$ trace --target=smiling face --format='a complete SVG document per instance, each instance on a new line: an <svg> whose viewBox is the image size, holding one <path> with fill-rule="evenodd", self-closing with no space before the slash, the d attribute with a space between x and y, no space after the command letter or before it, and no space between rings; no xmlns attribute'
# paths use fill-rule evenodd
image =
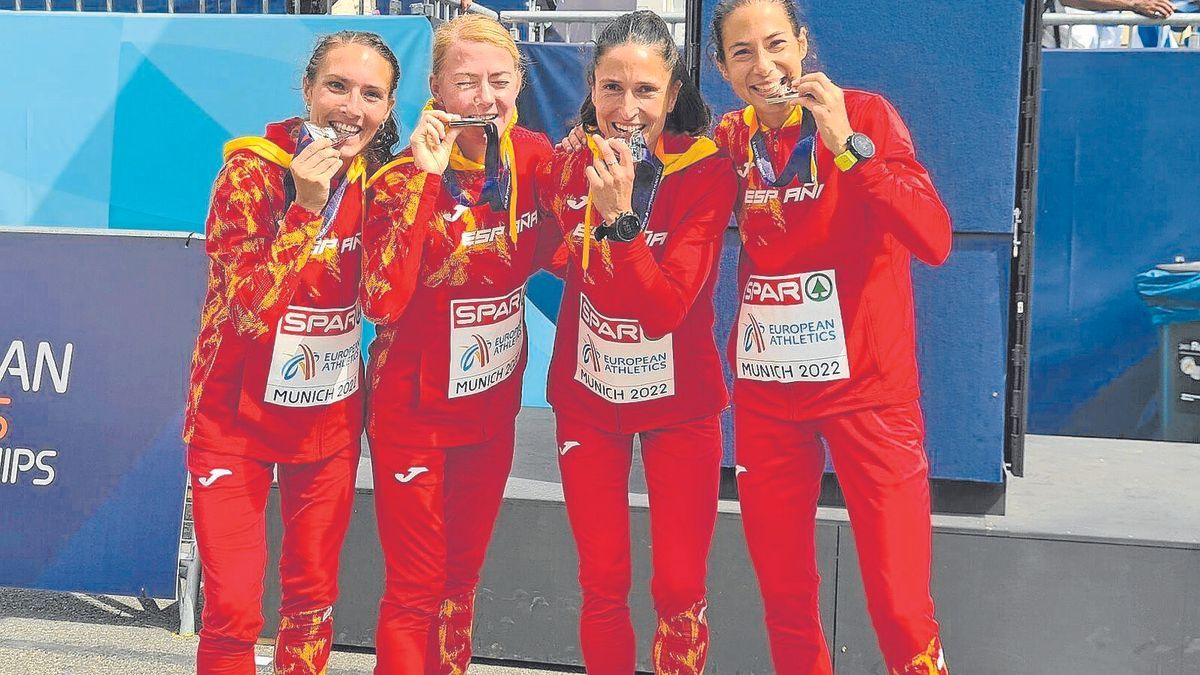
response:
<svg viewBox="0 0 1200 675"><path fill-rule="evenodd" d="M722 23L721 58L718 59L718 68L739 98L764 113L787 113L790 103L771 104L765 100L789 88L786 84L803 74L802 63L808 52L807 32L802 30L796 35L786 10L778 1L762 0L741 6L729 13Z"/></svg>
<svg viewBox="0 0 1200 675"><path fill-rule="evenodd" d="M664 129L668 114L674 109L681 83L672 81L672 73L664 59L650 47L633 43L623 43L612 48L597 60L591 94L595 108L597 125L602 136L628 139L635 130L641 131L649 148L654 148Z"/></svg>
<svg viewBox="0 0 1200 675"><path fill-rule="evenodd" d="M323 59L315 76L303 82L303 92L306 103L310 107L309 120L319 126L331 126L344 140L338 148L344 162L348 162L368 147L381 126L391 113L394 101L389 94L393 77L392 66L372 48L357 44L345 44L330 49Z"/></svg>
<svg viewBox="0 0 1200 675"><path fill-rule="evenodd" d="M516 110L516 98L521 86L520 71L510 51L502 47L485 42L463 41L450 46L439 71L430 76L430 88L436 102L446 112L463 116L497 115L495 123L501 131L507 128ZM482 139L483 129L469 128L462 132L463 136L477 135Z"/></svg>

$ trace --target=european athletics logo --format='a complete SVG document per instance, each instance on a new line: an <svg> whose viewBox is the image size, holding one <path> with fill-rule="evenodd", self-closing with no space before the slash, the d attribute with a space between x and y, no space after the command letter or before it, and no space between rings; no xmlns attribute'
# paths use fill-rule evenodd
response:
<svg viewBox="0 0 1200 675"><path fill-rule="evenodd" d="M460 365L463 371L467 372L477 363L481 368L485 368L488 364L490 360L489 348L486 339L477 334L472 334L475 344L469 346L462 357Z"/></svg>
<svg viewBox="0 0 1200 675"><path fill-rule="evenodd" d="M285 363L282 368L282 374L285 381L291 381L299 372L305 381L311 380L316 375L315 355L311 348L304 344L300 344L300 352L296 354Z"/></svg>
<svg viewBox="0 0 1200 675"><path fill-rule="evenodd" d="M593 370L598 373L601 371L600 358L600 354L590 337L585 337L585 343L582 350L582 357L584 364L591 364Z"/></svg>
<svg viewBox="0 0 1200 675"><path fill-rule="evenodd" d="M743 351L750 352L753 347L757 353L763 353L765 350L764 329L761 323L752 315L748 314L749 322L744 333L743 347Z"/></svg>

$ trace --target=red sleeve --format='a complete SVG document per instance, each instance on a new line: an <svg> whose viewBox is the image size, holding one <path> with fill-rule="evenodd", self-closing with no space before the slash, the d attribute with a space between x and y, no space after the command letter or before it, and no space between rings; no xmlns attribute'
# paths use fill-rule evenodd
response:
<svg viewBox="0 0 1200 675"><path fill-rule="evenodd" d="M941 265L950 253L952 233L949 215L926 170L918 161L910 134L895 108L881 96L872 96L864 105L860 131L870 137L876 145L876 157L848 171L845 177L846 184L857 187L866 193L880 222L902 244L921 260L931 265Z"/></svg>
<svg viewBox="0 0 1200 675"><path fill-rule="evenodd" d="M681 199L697 198L682 215L683 227L669 237L661 261L656 261L644 236L626 244L612 243L611 248L614 267L612 283L627 297L639 298L637 303L632 303L633 315L642 325L648 338L656 339L676 329L683 321L708 279L714 260L719 256L725 231L729 223L737 186L733 173L724 157L711 157L702 165L679 175L681 182L673 187Z"/></svg>
<svg viewBox="0 0 1200 675"><path fill-rule="evenodd" d="M441 188L441 177L423 172L410 165L402 165L383 174L371 185L363 234L364 249L361 294L364 314L369 320L382 324L394 322L403 314L418 285L427 226L432 217Z"/></svg>
<svg viewBox="0 0 1200 675"><path fill-rule="evenodd" d="M534 191L535 204L538 211L538 235L537 250L535 254L535 268L543 269L560 278L564 275L567 262L567 249L562 230L553 207L553 198L557 191L551 188L551 176L555 169L553 155L548 155L540 160L532 174L533 178L531 187Z"/></svg>
<svg viewBox="0 0 1200 675"><path fill-rule="evenodd" d="M714 130L712 138L720 151L725 154L728 154L729 146L729 135L731 130L732 122L730 118L730 114L726 114L720 121Z"/></svg>
<svg viewBox="0 0 1200 675"><path fill-rule="evenodd" d="M274 221L283 202L282 180L273 174L283 169L253 154L242 152L230 157L215 181L206 228L207 235L206 248L215 272L226 280L223 299L230 312L231 324L238 335L257 337L270 331L283 313L299 285L300 271L307 263L322 222L322 216L293 203L280 220Z"/></svg>

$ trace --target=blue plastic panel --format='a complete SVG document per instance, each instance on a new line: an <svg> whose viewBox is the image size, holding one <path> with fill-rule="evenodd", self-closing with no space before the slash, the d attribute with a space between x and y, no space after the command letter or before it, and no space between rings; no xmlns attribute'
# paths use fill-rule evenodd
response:
<svg viewBox="0 0 1200 675"><path fill-rule="evenodd" d="M1030 431L1037 433L1153 439L1159 437L1160 389L1158 335L1134 287L1134 275L1179 256L1200 260L1200 242L1196 236L1200 207L1196 186L1200 170L1200 146L1195 141L1200 88L1182 83L1195 82L1200 52L1184 50L1086 51L1045 51L1032 313Z"/></svg>

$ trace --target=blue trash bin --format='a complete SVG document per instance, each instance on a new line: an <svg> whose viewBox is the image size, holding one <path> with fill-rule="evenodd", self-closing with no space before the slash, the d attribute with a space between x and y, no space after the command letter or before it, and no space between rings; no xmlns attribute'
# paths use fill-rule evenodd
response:
<svg viewBox="0 0 1200 675"><path fill-rule="evenodd" d="M1137 291L1150 310L1152 321L1160 330L1161 391L1160 431L1162 440L1200 442L1200 262L1163 264L1137 275Z"/></svg>

